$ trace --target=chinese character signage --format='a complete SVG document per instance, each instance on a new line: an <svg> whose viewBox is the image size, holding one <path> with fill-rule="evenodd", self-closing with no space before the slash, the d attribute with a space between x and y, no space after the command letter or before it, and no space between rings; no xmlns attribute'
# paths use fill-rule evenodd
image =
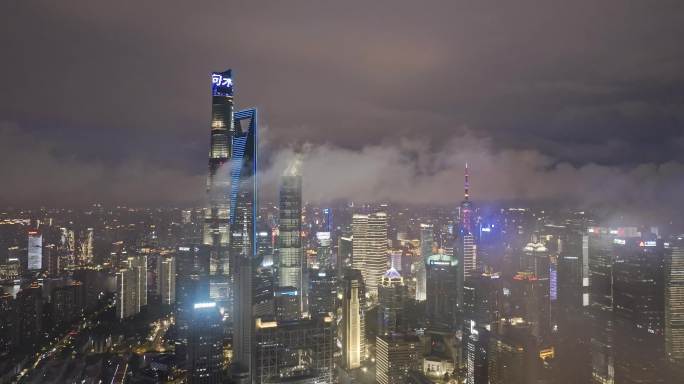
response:
<svg viewBox="0 0 684 384"><path fill-rule="evenodd" d="M233 96L233 85L231 71L230 69L222 73L217 72L213 72L211 78L212 76L212 96Z"/></svg>

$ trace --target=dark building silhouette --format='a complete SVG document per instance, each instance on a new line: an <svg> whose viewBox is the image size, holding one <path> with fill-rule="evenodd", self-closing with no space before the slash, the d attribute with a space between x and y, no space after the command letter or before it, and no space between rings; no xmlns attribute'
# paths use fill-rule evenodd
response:
<svg viewBox="0 0 684 384"><path fill-rule="evenodd" d="M187 358L188 376L189 383L198 384L217 384L223 382L223 333L220 313L215 302L200 302L194 304L191 320L192 324L188 332Z"/></svg>

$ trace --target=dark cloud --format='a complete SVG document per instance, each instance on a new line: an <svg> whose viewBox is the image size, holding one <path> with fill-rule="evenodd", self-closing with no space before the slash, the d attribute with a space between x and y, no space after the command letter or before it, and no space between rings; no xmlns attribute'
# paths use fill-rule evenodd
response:
<svg viewBox="0 0 684 384"><path fill-rule="evenodd" d="M12 175L12 186L3 188L0 200L11 201L19 195L26 201L68 201L68 193L84 193L83 198L171 202L192 200L195 189L202 190L208 142L209 72L234 68L238 106L259 106L271 163L277 167L291 145L312 142L312 156L322 153L338 156L339 172L356 169L364 158L363 169L384 183L344 183L334 190L359 198L378 195L394 199L457 200L454 183L466 159L490 178L506 184L482 185L483 198L581 198L583 190L614 190L625 202L641 198L656 202L675 190L684 155L684 50L679 37L684 35L681 1L637 2L581 0L572 2L552 1L491 2L431 1L326 2L314 1L262 2L93 2L5 1L0 6L0 119L15 128L2 130L3 163L16 163L9 155L23 157L25 172L13 172L4 165L3 176ZM126 169L179 177L180 188L156 188L144 177L113 188L111 175L124 178ZM462 143L474 143L485 151L482 159ZM78 169L90 182L86 192L73 169ZM23 194L20 187L43 190L42 195ZM312 189L311 198L319 198L325 190ZM51 170L45 180L33 177ZM596 186L610 180L614 188ZM46 165L31 158L60 163ZM610 200L611 196L601 193L598 200ZM200 180L198 189L186 184Z"/></svg>

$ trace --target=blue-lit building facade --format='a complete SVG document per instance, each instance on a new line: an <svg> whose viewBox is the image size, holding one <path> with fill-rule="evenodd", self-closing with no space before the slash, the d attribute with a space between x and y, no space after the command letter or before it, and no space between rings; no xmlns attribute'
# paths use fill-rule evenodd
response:
<svg viewBox="0 0 684 384"><path fill-rule="evenodd" d="M209 160L209 173L207 181L207 205L204 212L203 241L209 252L209 295L212 301L221 304L232 317L233 349L233 371L238 372L243 376L250 377L253 372L254 327L253 312L255 275L258 252L257 229L257 160L258 130L256 109L234 111L232 70L211 73L212 106L211 137Z"/></svg>

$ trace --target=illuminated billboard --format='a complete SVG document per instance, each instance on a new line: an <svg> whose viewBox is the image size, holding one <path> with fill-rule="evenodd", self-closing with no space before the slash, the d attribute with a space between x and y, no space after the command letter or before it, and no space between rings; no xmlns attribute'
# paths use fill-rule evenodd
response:
<svg viewBox="0 0 684 384"><path fill-rule="evenodd" d="M231 71L230 69L223 72L212 72L211 76L212 82L212 96L233 96L233 84Z"/></svg>

